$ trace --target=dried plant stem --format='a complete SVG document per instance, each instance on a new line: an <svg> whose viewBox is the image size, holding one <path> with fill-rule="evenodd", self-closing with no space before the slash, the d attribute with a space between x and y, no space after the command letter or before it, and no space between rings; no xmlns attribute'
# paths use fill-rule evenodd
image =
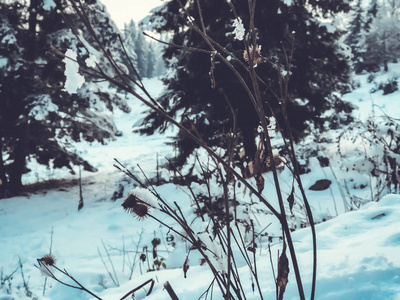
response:
<svg viewBox="0 0 400 300"><path fill-rule="evenodd" d="M168 281L166 281L164 285L164 287L170 296L172 300L179 300L179 299L174 291L172 287Z"/></svg>
<svg viewBox="0 0 400 300"><path fill-rule="evenodd" d="M107 266L104 260L99 248L98 247L98 252L102 262L106 270L114 284L119 287L120 286L119 283L114 266L108 251L103 241L104 240L101 240L103 247L107 255L109 261L111 265L113 272L114 275L112 275Z"/></svg>
<svg viewBox="0 0 400 300"><path fill-rule="evenodd" d="M84 205L83 195L82 188L82 179L81 172L81 168L79 165L79 181L78 179L79 185L79 198L78 211L82 209Z"/></svg>
<svg viewBox="0 0 400 300"><path fill-rule="evenodd" d="M45 264L41 264L41 267L45 268L46 272L49 276L51 278L55 280L61 284L66 286L72 288L84 291L97 299L102 300L102 298L101 298L92 292L87 289L72 276L68 273L65 269L63 270L54 265L50 266L61 273L65 275L78 285L77 286L69 284L57 278L54 274L49 268L50 267Z"/></svg>
<svg viewBox="0 0 400 300"><path fill-rule="evenodd" d="M52 227L51 234L50 244L49 251L49 255L52 255L52 251L53 239L54 227ZM43 291L42 295L44 296L46 291L47 279L47 277L45 277L44 285L43 287Z"/></svg>
<svg viewBox="0 0 400 300"><path fill-rule="evenodd" d="M119 299L122 300L127 298L127 297L143 287L150 283L150 288L146 295L146 296L150 295L154 286L155 281L153 280L155 279L150 279L148 280L139 286L130 291L121 298ZM134 299L133 296L132 298Z"/></svg>
<svg viewBox="0 0 400 300"><path fill-rule="evenodd" d="M23 285L25 289L26 296L30 297L32 296L32 292L30 290L27 282L26 282L23 270L23 266L20 256L19 259L19 266L21 273L21 274L23 281Z"/></svg>
<svg viewBox="0 0 400 300"><path fill-rule="evenodd" d="M133 259L132 265L130 271L129 280L133 279L132 278L133 273L136 261L137 255L138 255L138 251L140 244L144 231L143 227L140 233L136 247L136 251L135 255Z"/></svg>

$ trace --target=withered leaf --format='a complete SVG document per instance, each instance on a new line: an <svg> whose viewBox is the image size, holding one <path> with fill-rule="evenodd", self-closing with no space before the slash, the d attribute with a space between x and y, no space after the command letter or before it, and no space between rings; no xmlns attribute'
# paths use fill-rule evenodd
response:
<svg viewBox="0 0 400 300"><path fill-rule="evenodd" d="M262 175L260 174L259 173L256 177L256 183L258 190L259 193L263 193L262 192L264 188L265 181Z"/></svg>
<svg viewBox="0 0 400 300"><path fill-rule="evenodd" d="M288 201L290 210L292 214L293 214L292 210L294 205L294 190L292 190L291 194L288 196L287 201Z"/></svg>
<svg viewBox="0 0 400 300"><path fill-rule="evenodd" d="M289 263L288 259L286 255L286 243L284 243L282 253L279 258L278 263L278 273L276 283L278 287L279 292L279 296L278 299L283 299L283 296L288 282L289 268Z"/></svg>
<svg viewBox="0 0 400 300"><path fill-rule="evenodd" d="M189 259L189 255L188 254L183 265L184 278L187 278L187 272L189 268L189 262L188 264Z"/></svg>

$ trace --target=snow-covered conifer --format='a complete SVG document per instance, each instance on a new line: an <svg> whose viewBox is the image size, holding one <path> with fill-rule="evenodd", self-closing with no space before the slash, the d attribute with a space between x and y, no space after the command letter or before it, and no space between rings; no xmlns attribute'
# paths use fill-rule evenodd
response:
<svg viewBox="0 0 400 300"><path fill-rule="evenodd" d="M396 60L400 57L400 1L398 0L384 1L379 8L376 17L372 21L368 32L365 37L364 60L370 63L375 63L383 66L386 72L388 69L388 62Z"/></svg>
<svg viewBox="0 0 400 300"><path fill-rule="evenodd" d="M82 87L75 86L76 94L69 95L64 89L65 77L65 66L59 58L49 54L56 48L65 54L68 49L77 54L77 61L83 64L89 57L92 64L96 61L106 72L110 72L107 67L109 63L99 55L100 49L78 17L66 8L69 4L67 0L53 1L55 5L48 5L38 0L32 0L28 7L17 1L0 4L0 25L2 29L0 36L0 103L1 107L0 120L0 144L4 161L0 161L0 178L3 182L2 187L18 193L22 186L22 175L30 171L27 167L27 160L35 160L39 163L54 168L68 167L72 170L72 165L82 165L86 170L95 171L93 167L76 153L71 145L71 141L98 141L102 143L114 136L116 129L111 112L115 106L129 112L129 108L123 97L116 92L111 95L107 84L97 85L91 83L93 76L84 75L86 83L81 80ZM101 2L91 0L83 3L95 31L101 34L101 41L112 54L117 62L121 62L116 33L117 29ZM70 31L69 25L74 25L75 32L81 35L79 39ZM65 20L60 12L64 12Z"/></svg>

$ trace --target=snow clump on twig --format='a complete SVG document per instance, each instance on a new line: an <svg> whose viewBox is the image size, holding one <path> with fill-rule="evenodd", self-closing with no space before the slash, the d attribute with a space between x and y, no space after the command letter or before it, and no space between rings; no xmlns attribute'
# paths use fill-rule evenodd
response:
<svg viewBox="0 0 400 300"><path fill-rule="evenodd" d="M77 53L70 49L68 49L63 60L65 64L65 70L64 74L66 75L65 88L64 90L71 94L77 93L77 89L78 89L82 86L85 81L84 77L83 76L79 74L79 65L77 61Z"/></svg>
<svg viewBox="0 0 400 300"><path fill-rule="evenodd" d="M234 38L241 41L243 40L245 32L244 26L240 17L237 17L233 22L234 29L233 33L235 36Z"/></svg>

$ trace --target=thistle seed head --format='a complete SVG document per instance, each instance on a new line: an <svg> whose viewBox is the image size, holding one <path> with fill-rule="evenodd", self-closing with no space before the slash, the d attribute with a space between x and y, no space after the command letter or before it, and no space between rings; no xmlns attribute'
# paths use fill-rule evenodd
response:
<svg viewBox="0 0 400 300"><path fill-rule="evenodd" d="M133 194L129 194L125 201L123 202L122 206L124 210L134 215L137 219L141 220L147 217L149 210L149 206L135 195Z"/></svg>
<svg viewBox="0 0 400 300"><path fill-rule="evenodd" d="M39 260L41 263L47 266L51 266L55 265L56 261L54 256L51 254L47 254L45 255L41 258Z"/></svg>
<svg viewBox="0 0 400 300"><path fill-rule="evenodd" d="M258 64L263 62L263 58L261 54L261 45L257 46L256 44L255 50L253 46L254 45L250 45L248 51L246 50L244 50L243 55L244 60L247 62L249 62L251 58L253 61L253 65L255 68Z"/></svg>

